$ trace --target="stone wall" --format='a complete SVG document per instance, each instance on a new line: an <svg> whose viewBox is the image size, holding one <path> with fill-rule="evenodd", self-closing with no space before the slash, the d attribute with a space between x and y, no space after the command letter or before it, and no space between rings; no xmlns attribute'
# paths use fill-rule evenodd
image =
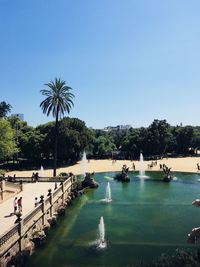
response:
<svg viewBox="0 0 200 267"><path fill-rule="evenodd" d="M23 187L22 188L22 184L9 182L7 181L2 181L2 187L3 191L11 191L17 193L21 191L22 191Z"/></svg>

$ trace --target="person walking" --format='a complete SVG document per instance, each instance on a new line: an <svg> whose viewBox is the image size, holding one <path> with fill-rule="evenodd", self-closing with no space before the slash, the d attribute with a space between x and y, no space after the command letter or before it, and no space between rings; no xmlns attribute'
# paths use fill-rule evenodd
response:
<svg viewBox="0 0 200 267"><path fill-rule="evenodd" d="M17 210L18 203L17 198L18 197L15 197L13 203L14 210L14 214L16 214Z"/></svg>
<svg viewBox="0 0 200 267"><path fill-rule="evenodd" d="M200 170L200 166L198 162L197 164L197 170L199 171Z"/></svg>
<svg viewBox="0 0 200 267"><path fill-rule="evenodd" d="M22 212L22 197L20 197L17 202L18 206L18 211L21 212Z"/></svg>
<svg viewBox="0 0 200 267"><path fill-rule="evenodd" d="M135 170L135 166L134 161L132 165L133 170Z"/></svg>

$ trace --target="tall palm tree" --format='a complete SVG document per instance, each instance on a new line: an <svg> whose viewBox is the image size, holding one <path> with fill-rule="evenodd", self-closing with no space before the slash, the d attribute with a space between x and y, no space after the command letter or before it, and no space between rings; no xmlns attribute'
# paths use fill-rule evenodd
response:
<svg viewBox="0 0 200 267"><path fill-rule="evenodd" d="M43 94L42 95L46 96L46 99L41 102L40 107L41 107L43 111L48 117L51 113L55 119L55 138L54 157L54 167L53 176L56 176L57 158L58 133L58 119L65 115L64 114L66 111L69 115L71 109L74 105L72 100L74 96L70 91L72 88L66 85L66 82L60 79L56 78L55 77L55 81L51 81L50 83L44 84L49 87L48 89L44 89L39 91Z"/></svg>

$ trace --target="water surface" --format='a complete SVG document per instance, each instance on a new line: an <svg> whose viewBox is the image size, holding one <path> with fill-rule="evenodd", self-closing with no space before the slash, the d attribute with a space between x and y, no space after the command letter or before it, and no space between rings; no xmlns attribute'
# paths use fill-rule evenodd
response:
<svg viewBox="0 0 200 267"><path fill-rule="evenodd" d="M47 239L44 247L37 250L35 254L31 257L27 266L32 267L40 267L44 266L53 267L101 267L106 266L113 267L134 266L135 263L141 262L149 262L157 257L164 252L172 252L178 247L189 247L193 248L194 246L187 243L187 235L192 229L200 224L200 210L191 205L193 200L200 197L200 190L199 175L178 173L175 174L177 180L170 183L161 182L162 174L150 172L145 174L151 178L142 180L136 177L138 173L128 174L132 181L123 184L112 179L116 173L111 173L95 174L95 178L99 183L99 188L94 190L88 190L86 194L74 201L72 206L66 210L66 215L59 219L59 224L56 228L52 229ZM92 248L92 243L96 240L99 221L102 215L104 218L106 234L105 235L108 245L107 249L103 251L97 251ZM112 202L108 204L103 204L99 201L105 197L106 184L109 180L112 193Z"/></svg>

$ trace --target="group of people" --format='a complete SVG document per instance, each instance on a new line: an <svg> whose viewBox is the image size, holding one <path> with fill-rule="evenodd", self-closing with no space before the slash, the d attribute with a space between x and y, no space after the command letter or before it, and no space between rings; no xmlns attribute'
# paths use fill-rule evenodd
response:
<svg viewBox="0 0 200 267"><path fill-rule="evenodd" d="M156 161L152 161L149 165L148 163L148 169L150 169L154 167L155 166L157 166L157 159Z"/></svg>
<svg viewBox="0 0 200 267"><path fill-rule="evenodd" d="M16 174L15 174L12 176L8 175L7 180L9 182L15 182L16 180Z"/></svg>
<svg viewBox="0 0 200 267"><path fill-rule="evenodd" d="M13 204L14 208L14 213L15 215L17 211L21 213L22 211L22 197L18 198L19 197L15 197Z"/></svg>
<svg viewBox="0 0 200 267"><path fill-rule="evenodd" d="M32 176L32 182L37 182L39 178L39 173L38 172L34 173L33 171Z"/></svg>
<svg viewBox="0 0 200 267"><path fill-rule="evenodd" d="M1 174L3 175L0 175L0 181L7 180L5 181L11 182L15 182L16 180L16 174L15 174L12 176L8 175L6 178L5 174Z"/></svg>

